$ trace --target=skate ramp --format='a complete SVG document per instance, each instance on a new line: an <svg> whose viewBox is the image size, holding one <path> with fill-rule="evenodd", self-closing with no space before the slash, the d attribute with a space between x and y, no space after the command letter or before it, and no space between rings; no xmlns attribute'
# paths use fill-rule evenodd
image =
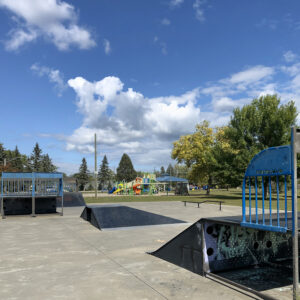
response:
<svg viewBox="0 0 300 300"><path fill-rule="evenodd" d="M82 195L82 193L78 192L64 192L64 207L72 207L81 206L85 206L86 204ZM57 207L61 207L61 200L59 197L57 200Z"/></svg>
<svg viewBox="0 0 300 300"><path fill-rule="evenodd" d="M168 224L185 223L184 221L145 211L125 206L86 206L84 210L81 215L82 218L90 222L94 226L100 229L104 229L126 227L140 226L155 225Z"/></svg>
<svg viewBox="0 0 300 300"><path fill-rule="evenodd" d="M152 255L198 274L205 276L216 276L248 288L261 292L269 289L282 287L292 283L292 266L291 262L292 252L292 241L291 230L286 233L268 231L243 227L240 224L241 217L236 216L234 217L212 218L206 218L200 219L154 252L148 253Z"/></svg>
<svg viewBox="0 0 300 300"><path fill-rule="evenodd" d="M202 224L198 221L176 236L160 248L150 254L191 271L198 274L203 274L203 266L202 243L201 230Z"/></svg>

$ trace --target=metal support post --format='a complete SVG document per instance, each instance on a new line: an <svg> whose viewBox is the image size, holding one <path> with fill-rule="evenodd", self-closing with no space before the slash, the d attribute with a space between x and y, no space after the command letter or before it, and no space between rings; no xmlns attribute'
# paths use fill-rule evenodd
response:
<svg viewBox="0 0 300 300"><path fill-rule="evenodd" d="M292 186L293 194L292 198L293 226L292 230L293 240L293 299L296 300L298 299L299 291L299 266L298 233L298 217L297 194L297 152L300 152L299 146L300 142L300 133L294 126L292 129L292 161L293 171Z"/></svg>
<svg viewBox="0 0 300 300"><path fill-rule="evenodd" d="M35 214L35 203L36 205L35 200L35 177L33 172L32 175L32 212L31 216L33 217L37 216Z"/></svg>
<svg viewBox="0 0 300 300"><path fill-rule="evenodd" d="M5 219L4 205L4 201L3 192L4 192L3 189L3 175L2 173L1 182L1 213L2 219Z"/></svg>
<svg viewBox="0 0 300 300"><path fill-rule="evenodd" d="M95 198L97 198L97 187L98 189L97 184L97 137L95 132L94 139L95 155L95 168L94 172L95 184Z"/></svg>
<svg viewBox="0 0 300 300"><path fill-rule="evenodd" d="M64 210L64 198L63 183L63 179L61 179L59 180L61 192L61 216L63 216Z"/></svg>

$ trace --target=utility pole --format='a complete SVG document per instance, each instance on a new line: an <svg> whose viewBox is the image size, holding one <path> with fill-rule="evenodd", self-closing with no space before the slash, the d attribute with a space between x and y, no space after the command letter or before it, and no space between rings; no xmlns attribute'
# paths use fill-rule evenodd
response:
<svg viewBox="0 0 300 300"><path fill-rule="evenodd" d="M97 198L97 187L98 189L97 184L97 137L95 132L94 137L94 142L95 156L95 160L94 158L95 162L94 177L95 179L95 198Z"/></svg>

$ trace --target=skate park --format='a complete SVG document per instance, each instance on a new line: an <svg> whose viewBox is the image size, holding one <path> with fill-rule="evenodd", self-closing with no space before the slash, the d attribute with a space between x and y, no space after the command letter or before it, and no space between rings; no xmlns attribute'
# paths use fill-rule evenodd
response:
<svg viewBox="0 0 300 300"><path fill-rule="evenodd" d="M44 295L48 298L57 298L98 299L100 295L108 299L181 299L186 298L195 299L211 297L229 299L288 299L292 297L293 271L294 266L295 221L297 210L288 211L288 200L295 204L296 189L291 178L295 177L294 156L299 150L298 145L299 133L294 130L291 145L271 148L264 150L253 158L246 171L243 186L242 209L226 205L220 210L218 204L203 203L200 208L195 206L183 206L181 202L121 203L83 206L83 202L75 201L58 214L59 204L56 211L45 210L36 215L36 199L45 191L60 198L62 210L65 196L60 187L61 183L59 175L32 174L32 187L24 191L24 185L19 182L21 176L2 172L2 198L16 197L23 193L24 200L32 193L31 217L10 209L11 213L1 222L1 274L0 281L3 288L1 297L5 298L40 299ZM57 189L48 189L38 180L55 176ZM258 207L259 182L261 185L263 208ZM279 181L283 182L284 194L279 193ZM284 209L280 209L279 204L280 196L285 204ZM264 181L269 191L268 198L264 191ZM272 188L271 181L275 179L276 186ZM2 217L7 208L2 205ZM29 173L22 176L29 179Z"/></svg>

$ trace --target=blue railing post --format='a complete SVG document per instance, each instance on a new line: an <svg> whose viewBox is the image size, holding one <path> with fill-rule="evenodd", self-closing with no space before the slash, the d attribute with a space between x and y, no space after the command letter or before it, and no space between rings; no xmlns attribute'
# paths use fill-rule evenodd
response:
<svg viewBox="0 0 300 300"><path fill-rule="evenodd" d="M265 213L264 198L264 178L262 175L262 211L263 225L265 225Z"/></svg>
<svg viewBox="0 0 300 300"><path fill-rule="evenodd" d="M252 223L251 210L251 177L249 177L249 223Z"/></svg>
<svg viewBox="0 0 300 300"><path fill-rule="evenodd" d="M269 206L270 222L270 226L272 226L272 193L271 180L271 176L269 176Z"/></svg>
<svg viewBox="0 0 300 300"><path fill-rule="evenodd" d="M279 211L279 181L278 176L277 174L276 178L277 198L277 225L279 228L280 224Z"/></svg>
<svg viewBox="0 0 300 300"><path fill-rule="evenodd" d="M245 222L246 222L246 205L245 192L246 178L244 178L243 182L242 197L242 219L243 217L242 221Z"/></svg>
<svg viewBox="0 0 300 300"><path fill-rule="evenodd" d="M256 216L256 224L258 224L258 202L257 187L257 176L255 176L255 200L256 212L255 210Z"/></svg>

